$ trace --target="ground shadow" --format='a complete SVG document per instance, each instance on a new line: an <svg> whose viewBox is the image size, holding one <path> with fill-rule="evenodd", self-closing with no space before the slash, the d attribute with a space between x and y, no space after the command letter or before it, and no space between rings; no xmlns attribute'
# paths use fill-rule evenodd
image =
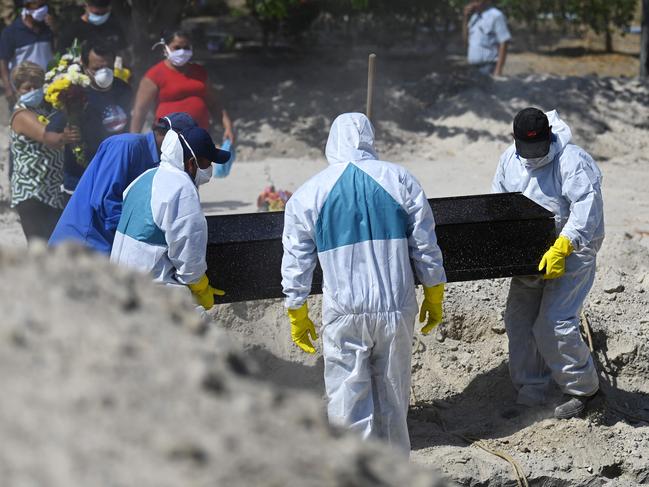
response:
<svg viewBox="0 0 649 487"><path fill-rule="evenodd" d="M593 334L593 340L596 351L594 355L596 366L599 372L601 394L597 401L597 413L595 421L606 426L613 426L619 422L623 422L634 427L649 426L649 394L624 390L619 387L617 378L622 372L626 364L610 359L608 355L607 334L602 331L598 331Z"/></svg>
<svg viewBox="0 0 649 487"><path fill-rule="evenodd" d="M442 445L466 445L468 440L501 438L509 436L539 421L552 416L552 408L528 408L516 405L516 392L511 384L507 362L503 362L497 368L478 374L462 392L444 400L418 404L411 411L409 416L413 450Z"/></svg>
<svg viewBox="0 0 649 487"><path fill-rule="evenodd" d="M564 47L558 47L554 49L546 50L538 50L537 54L544 56L555 57L572 57L577 58L585 56L601 56L603 57L613 55L625 56L633 58L639 57L638 55L633 53L623 52L618 51L608 52L602 49L592 49L581 46L566 46Z"/></svg>
<svg viewBox="0 0 649 487"><path fill-rule="evenodd" d="M324 362L322 357L319 357L315 365L306 365L299 362L282 359L263 347L259 346L254 346L246 349L244 353L251 358L258 365L258 369L253 372L253 376L258 379L263 381L272 383L281 387L286 387L303 391L306 390L313 392L321 396L324 394Z"/></svg>
<svg viewBox="0 0 649 487"><path fill-rule="evenodd" d="M515 405L516 395L509 376L508 365L506 361L495 368L480 374L460 393L443 400L417 404L410 409L409 420L413 450L443 445L463 446L473 439L496 439L510 436L539 421L553 417L553 407L529 408ZM597 350L596 365L600 374L601 392L590 403L587 412L589 420L597 424L608 426L623 422L633 427L649 426L649 394L619 389L616 378L622 367L607 359L606 333L598 332L594 337ZM561 399L561 393L556 389L550 402Z"/></svg>
<svg viewBox="0 0 649 487"><path fill-rule="evenodd" d="M558 110L569 121L574 121L575 131L581 141L591 142L610 129L610 121L630 114L604 112L593 108L595 98L606 103L648 102L646 92L625 89L610 78L585 77L514 76L501 81L472 74L461 57L442 52L414 60L412 55L390 55L388 50L378 49L379 58L374 109L378 142L398 145L405 142L392 127L424 137L435 135L443 139L463 135L472 141L485 138L507 141L508 134L499 129L489 130L447 122L449 118L473 114L481 120L510 124L518 110L529 105ZM297 53L276 53L270 56L247 52L235 54L226 61L212 60L207 63L214 78L224 89L224 101L236 119L242 135L239 140L240 146L249 148L272 147L282 152L287 141L299 141L311 148L322 150L326 141L331 121L340 113L365 110L368 48L313 47ZM276 135L263 136L264 126L270 127L274 134L281 133L282 141L272 140ZM389 125L389 130L381 131L382 124Z"/></svg>
<svg viewBox="0 0 649 487"><path fill-rule="evenodd" d="M238 200L226 200L224 201L201 203L201 207L205 213L209 213L210 211L221 210L227 210L232 211L237 210L241 208L248 207L250 204L246 202Z"/></svg>

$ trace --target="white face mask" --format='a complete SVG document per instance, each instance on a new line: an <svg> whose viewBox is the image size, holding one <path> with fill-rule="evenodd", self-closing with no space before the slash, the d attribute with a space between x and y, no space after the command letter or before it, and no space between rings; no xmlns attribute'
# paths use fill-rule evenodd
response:
<svg viewBox="0 0 649 487"><path fill-rule="evenodd" d="M94 77L95 84L102 89L106 89L110 87L113 83L114 79L114 73L112 69L106 67L100 69L95 72Z"/></svg>
<svg viewBox="0 0 649 487"><path fill-rule="evenodd" d="M191 153L197 167L196 174L194 178L194 182L197 187L206 183L209 182L212 176L213 169L211 164L207 169L203 169L198 166L198 160L193 150L183 135L179 133L179 137L182 138L185 143L189 149Z"/></svg>
<svg viewBox="0 0 649 487"><path fill-rule="evenodd" d="M183 66L189 62L193 55L193 51L190 49L179 49L171 51L169 47L165 46L166 55L173 66L179 67Z"/></svg>
<svg viewBox="0 0 649 487"><path fill-rule="evenodd" d="M98 26L104 24L110 17L111 13L110 11L102 15L96 14L89 12L88 13L88 22L91 24Z"/></svg>
<svg viewBox="0 0 649 487"><path fill-rule="evenodd" d="M34 90L33 90L20 96L19 102L27 107L35 107L39 106L42 102L44 97L43 88L39 88Z"/></svg>
<svg viewBox="0 0 649 487"><path fill-rule="evenodd" d="M549 151L545 156L538 158L526 159L519 156L522 163L526 169L531 170L537 169L551 163L554 159L557 153L557 148L555 143L551 143Z"/></svg>
<svg viewBox="0 0 649 487"><path fill-rule="evenodd" d="M43 6L33 10L23 9L22 13L23 17L27 15L31 16L36 22L43 22L48 14L48 5L43 5Z"/></svg>
<svg viewBox="0 0 649 487"><path fill-rule="evenodd" d="M194 181L197 187L201 185L205 184L210 181L212 176L213 172L212 164L209 168L203 169L197 166L197 171L196 176Z"/></svg>

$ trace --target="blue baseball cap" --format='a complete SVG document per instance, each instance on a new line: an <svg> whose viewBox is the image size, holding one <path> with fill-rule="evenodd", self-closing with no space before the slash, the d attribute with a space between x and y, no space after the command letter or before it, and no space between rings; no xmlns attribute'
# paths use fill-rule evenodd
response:
<svg viewBox="0 0 649 487"><path fill-rule="evenodd" d="M182 112L175 112L159 118L156 127L167 130L173 130L179 133L183 133L188 130L198 126L194 120L188 113Z"/></svg>
<svg viewBox="0 0 649 487"><path fill-rule="evenodd" d="M222 150L217 148L208 132L202 128L194 126L182 132L180 137L183 146L184 158L187 159L193 155L204 158L213 163L222 164L227 163L231 156L230 152ZM188 144L190 148L185 145Z"/></svg>

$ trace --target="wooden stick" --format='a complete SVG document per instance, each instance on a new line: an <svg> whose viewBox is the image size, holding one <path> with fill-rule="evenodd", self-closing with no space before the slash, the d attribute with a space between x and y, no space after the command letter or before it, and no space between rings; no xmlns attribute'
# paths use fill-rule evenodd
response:
<svg viewBox="0 0 649 487"><path fill-rule="evenodd" d="M370 54L368 62L368 83L367 92L366 113L367 117L372 121L373 113L373 98L374 86L375 74L376 58L376 54Z"/></svg>

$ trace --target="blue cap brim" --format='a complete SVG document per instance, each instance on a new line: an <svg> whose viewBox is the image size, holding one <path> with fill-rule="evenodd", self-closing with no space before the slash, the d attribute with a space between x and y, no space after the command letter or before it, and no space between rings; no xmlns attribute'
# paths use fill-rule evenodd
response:
<svg viewBox="0 0 649 487"><path fill-rule="evenodd" d="M210 158L210 160L214 163L219 164L223 164L227 163L230 159L232 154L228 151L223 150L215 147L216 154L215 154L214 158Z"/></svg>

